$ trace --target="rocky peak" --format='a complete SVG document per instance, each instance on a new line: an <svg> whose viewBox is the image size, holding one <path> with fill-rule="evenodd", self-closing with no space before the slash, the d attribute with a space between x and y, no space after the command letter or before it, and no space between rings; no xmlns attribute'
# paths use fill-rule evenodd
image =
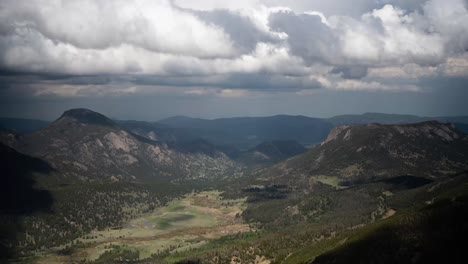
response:
<svg viewBox="0 0 468 264"><path fill-rule="evenodd" d="M88 109L82 108L79 108L75 109L71 109L64 112L58 120L65 120L63 119L71 120L69 119L75 120L81 123L105 126L115 126L115 124L112 120L105 116L101 114Z"/></svg>

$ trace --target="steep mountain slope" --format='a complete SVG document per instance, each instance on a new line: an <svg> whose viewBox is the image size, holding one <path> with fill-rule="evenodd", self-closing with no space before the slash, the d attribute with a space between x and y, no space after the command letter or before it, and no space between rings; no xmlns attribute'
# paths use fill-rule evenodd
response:
<svg viewBox="0 0 468 264"><path fill-rule="evenodd" d="M42 191L34 189L35 180L33 175L40 174L45 174L50 173L53 169L45 161L22 154L7 146L0 143L0 171L2 171L0 191L0 212L3 214L11 213L18 214L34 211L40 209L45 209L51 204L52 200L48 195L46 191Z"/></svg>
<svg viewBox="0 0 468 264"><path fill-rule="evenodd" d="M27 215L50 210L53 199L48 191L37 189L35 178L38 175L45 175L53 169L47 163L42 160L19 153L13 149L1 143L0 144L0 178L1 182L0 187L0 263L9 263L4 259L14 255L14 251L10 245L15 245L20 239L18 233L22 232L20 221Z"/></svg>
<svg viewBox="0 0 468 264"><path fill-rule="evenodd" d="M163 143L151 140L132 134L121 128L114 122L105 116L87 109L73 109L66 112L58 119L45 129L24 137L18 149L23 152L42 158L47 161L58 171L60 176L68 180L74 180L78 179L84 181L102 180L107 181L145 181L163 178L170 180L192 178L198 178L225 177L227 171L235 170L235 165L223 152L214 152L209 154L182 152Z"/></svg>
<svg viewBox="0 0 468 264"><path fill-rule="evenodd" d="M313 118L302 116L297 116L277 115L279 116L262 117L224 118L211 120L190 118L186 117L172 117L158 122L172 128L184 129L197 136L217 145L227 145L234 146L243 150L247 150L254 147L262 142L276 140L295 140L304 145L311 145L316 144L325 139L332 127L330 123L318 118Z"/></svg>
<svg viewBox="0 0 468 264"><path fill-rule="evenodd" d="M385 125L373 124L365 126L347 127L337 127L329 135L322 145L311 150L304 154L276 165L268 169L257 171L257 177L267 180L272 180L297 186L301 185L309 186L311 178L318 176L333 177L342 182L352 183L409 174L417 176L430 177L436 177L458 172L468 169L468 137L451 125L433 121L407 125Z"/></svg>

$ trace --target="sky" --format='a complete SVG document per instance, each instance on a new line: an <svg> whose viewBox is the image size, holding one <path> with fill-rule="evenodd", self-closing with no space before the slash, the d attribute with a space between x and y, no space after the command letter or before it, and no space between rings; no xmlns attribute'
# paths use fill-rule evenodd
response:
<svg viewBox="0 0 468 264"><path fill-rule="evenodd" d="M285 114L321 117L369 112L412 114L427 116L468 115L468 0L327 0L293 0L289 1L269 0L78 0L0 0L0 116L53 120L69 108L85 107L118 119L154 120L177 115L208 118Z"/></svg>

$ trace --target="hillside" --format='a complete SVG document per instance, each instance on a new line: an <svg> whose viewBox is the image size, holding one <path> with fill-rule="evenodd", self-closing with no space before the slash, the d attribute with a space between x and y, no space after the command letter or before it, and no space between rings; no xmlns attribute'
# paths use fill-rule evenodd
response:
<svg viewBox="0 0 468 264"><path fill-rule="evenodd" d="M412 175L430 178L436 178L468 169L467 157L468 153L468 137L462 132L450 125L432 121L415 124L401 125L383 125L375 124L351 127L344 126L335 128L321 145L299 156L264 170L259 171L256 176L265 180L298 185L309 186L309 180L315 176L329 177L338 179L342 184L363 181L367 181L402 175Z"/></svg>

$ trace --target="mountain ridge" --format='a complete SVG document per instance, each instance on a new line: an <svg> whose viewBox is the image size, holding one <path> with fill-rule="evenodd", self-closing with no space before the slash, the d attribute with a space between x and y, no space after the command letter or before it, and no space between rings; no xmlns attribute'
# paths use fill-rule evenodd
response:
<svg viewBox="0 0 468 264"><path fill-rule="evenodd" d="M450 124L446 124L434 121L412 124L390 125L373 124L358 126L342 126L334 128L324 142L319 146L305 153L275 165L267 169L260 170L256 176L260 178L277 180L282 183L288 182L298 186L302 183L307 187L309 178L321 176L334 178L340 181L349 183L361 181L367 181L402 175L413 175L431 178L466 170L468 166L466 161L468 153L468 136Z"/></svg>

